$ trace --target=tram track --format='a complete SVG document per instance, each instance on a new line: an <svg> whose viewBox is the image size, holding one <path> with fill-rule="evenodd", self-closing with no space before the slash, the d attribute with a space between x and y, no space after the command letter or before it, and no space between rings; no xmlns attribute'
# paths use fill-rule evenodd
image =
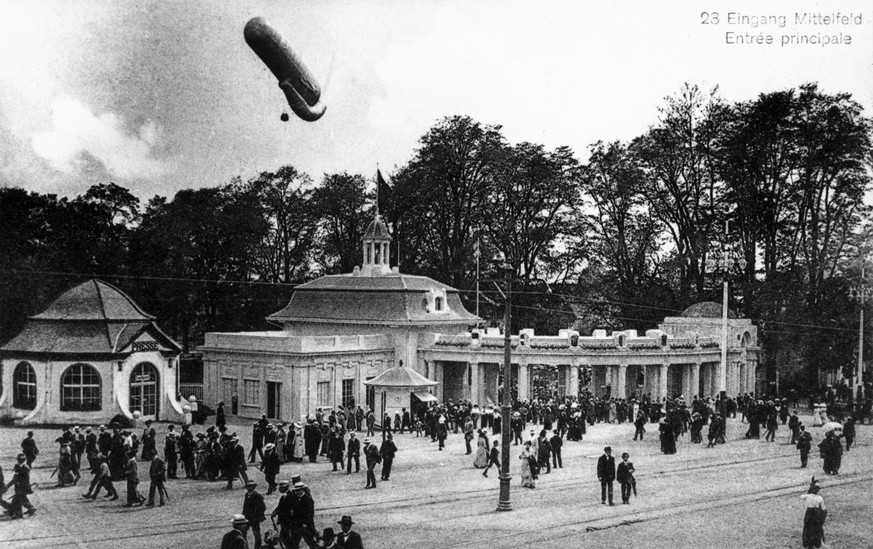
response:
<svg viewBox="0 0 873 549"><path fill-rule="evenodd" d="M807 487L808 483L804 481L785 484L776 487L757 490L718 499L702 498L672 506L665 509L648 509L624 514L618 517L602 517L569 521L563 524L560 531L540 528L517 531L503 534L493 534L489 536L489 545L499 540L524 536L524 545L536 544L574 537L608 529L629 526L659 520L689 512L699 512L745 504L797 494L799 490ZM838 479L829 478L828 487L844 486L873 481L873 472L866 471L847 475ZM441 546L446 549L481 545L480 541L471 540Z"/></svg>
<svg viewBox="0 0 873 549"><path fill-rule="evenodd" d="M41 547L67 546L73 539L77 543L91 543L130 539L214 530L226 525L226 517L220 517L176 522L161 527L151 526L126 526L119 536L102 536L92 531L72 532L65 527L63 534L23 537L7 540L12 542L39 541ZM449 494L437 494L425 496L393 498L380 501L364 501L355 503L324 506L316 508L317 515L352 514L361 510L395 512L406 508L465 503L495 498L496 486ZM734 459L715 461L707 457L685 461L686 466L675 470L656 470L638 474L637 479L658 479L679 476L706 469L744 467L764 462L796 458L795 452L784 452L779 454L753 459ZM549 491L581 490L599 484L588 476L579 474L547 485ZM432 520L419 520L418 523L428 523ZM112 515L124 513L112 510ZM432 521L440 521L444 518L437 518Z"/></svg>

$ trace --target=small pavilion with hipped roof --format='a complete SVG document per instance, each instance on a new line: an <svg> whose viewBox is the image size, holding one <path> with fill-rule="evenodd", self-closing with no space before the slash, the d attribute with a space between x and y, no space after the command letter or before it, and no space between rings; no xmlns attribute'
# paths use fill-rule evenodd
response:
<svg viewBox="0 0 873 549"><path fill-rule="evenodd" d="M433 401L437 401L436 397L428 390L440 383L431 380L412 369L404 366L401 359L398 365L383 372L374 378L363 383L378 394L384 395L381 401L381 413L376 422L380 424L387 413L391 418L396 413L401 413L404 408L411 412L414 407Z"/></svg>

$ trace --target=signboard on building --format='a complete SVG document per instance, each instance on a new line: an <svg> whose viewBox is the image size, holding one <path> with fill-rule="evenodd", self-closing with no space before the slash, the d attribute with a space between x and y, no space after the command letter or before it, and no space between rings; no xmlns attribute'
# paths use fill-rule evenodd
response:
<svg viewBox="0 0 873 549"><path fill-rule="evenodd" d="M134 342L132 345L132 352L145 352L160 351L159 343L152 341L145 341L143 342Z"/></svg>

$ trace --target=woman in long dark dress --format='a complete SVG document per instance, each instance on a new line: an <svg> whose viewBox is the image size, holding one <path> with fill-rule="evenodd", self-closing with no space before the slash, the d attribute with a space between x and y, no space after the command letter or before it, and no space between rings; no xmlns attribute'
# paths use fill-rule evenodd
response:
<svg viewBox="0 0 873 549"><path fill-rule="evenodd" d="M672 425L662 419L659 424L659 428L661 447L662 453L669 454L676 454L676 445Z"/></svg>
<svg viewBox="0 0 873 549"><path fill-rule="evenodd" d="M815 482L814 476L807 494L801 495L800 499L806 504L806 511L804 516L802 536L802 546L805 548L810 547L819 548L825 540L823 529L823 525L826 519L827 511L823 498L819 494L820 488Z"/></svg>

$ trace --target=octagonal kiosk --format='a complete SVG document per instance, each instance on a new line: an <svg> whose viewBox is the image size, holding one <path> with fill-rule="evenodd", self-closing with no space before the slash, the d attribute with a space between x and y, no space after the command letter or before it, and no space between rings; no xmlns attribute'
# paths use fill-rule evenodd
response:
<svg viewBox="0 0 873 549"><path fill-rule="evenodd" d="M374 399L380 399L374 403L374 409L381 412L377 417L377 424L381 429L383 420L386 414L393 418L395 413L402 413L403 408L409 411L412 418L416 417L415 410L423 406L428 406L430 402L437 402L436 397L428 390L439 384L408 367L404 366L401 360L399 365L387 370L371 380L364 381L364 384L374 391Z"/></svg>

